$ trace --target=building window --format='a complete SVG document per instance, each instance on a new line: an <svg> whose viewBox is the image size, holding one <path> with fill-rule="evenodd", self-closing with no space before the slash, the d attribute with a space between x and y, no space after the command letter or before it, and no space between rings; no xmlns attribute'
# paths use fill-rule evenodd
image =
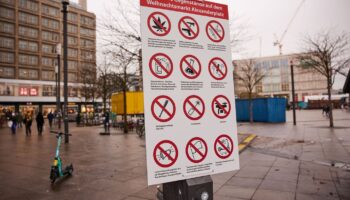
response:
<svg viewBox="0 0 350 200"><path fill-rule="evenodd" d="M78 50L74 49L68 48L68 57L72 57L76 58L78 55Z"/></svg>
<svg viewBox="0 0 350 200"><path fill-rule="evenodd" d="M67 19L70 21L75 22L77 22L77 14L69 12L67 15Z"/></svg>
<svg viewBox="0 0 350 200"><path fill-rule="evenodd" d="M5 52L0 52L0 62L3 63L8 63L13 64L14 62L14 55L13 53Z"/></svg>
<svg viewBox="0 0 350 200"><path fill-rule="evenodd" d="M68 45L77 45L78 43L78 39L75 37L68 36Z"/></svg>
<svg viewBox="0 0 350 200"><path fill-rule="evenodd" d="M94 60L94 52L90 51L81 51L81 58L85 60L90 60L90 61Z"/></svg>
<svg viewBox="0 0 350 200"><path fill-rule="evenodd" d="M77 77L76 73L68 73L68 82L77 82Z"/></svg>
<svg viewBox="0 0 350 200"><path fill-rule="evenodd" d="M39 94L39 88L37 87L24 86L20 86L19 89L19 96L38 96Z"/></svg>
<svg viewBox="0 0 350 200"><path fill-rule="evenodd" d="M68 96L71 97L77 97L78 91L78 89L77 88L69 87L68 90Z"/></svg>
<svg viewBox="0 0 350 200"><path fill-rule="evenodd" d="M38 70L28 69L19 69L19 78L30 79L38 79L39 77L39 75Z"/></svg>
<svg viewBox="0 0 350 200"><path fill-rule="evenodd" d="M6 3L7 4L14 5L15 1L11 0L0 0L1 3Z"/></svg>
<svg viewBox="0 0 350 200"><path fill-rule="evenodd" d="M4 22L0 22L0 32L11 34L14 34L15 27L14 29L14 24L12 24Z"/></svg>
<svg viewBox="0 0 350 200"><path fill-rule="evenodd" d="M59 42L59 34L51 32L43 31L42 32L42 39L48 41L50 41Z"/></svg>
<svg viewBox="0 0 350 200"><path fill-rule="evenodd" d="M95 35L95 30L84 28L81 27L80 30L80 34L85 36L94 37Z"/></svg>
<svg viewBox="0 0 350 200"><path fill-rule="evenodd" d="M55 54L55 46L46 44L42 44L42 52L50 54Z"/></svg>
<svg viewBox="0 0 350 200"><path fill-rule="evenodd" d="M43 88L42 96L56 96L56 88L52 86L44 85Z"/></svg>
<svg viewBox="0 0 350 200"><path fill-rule="evenodd" d="M89 70L95 68L95 65L91 63L82 62L81 64L81 68L84 69L88 69Z"/></svg>
<svg viewBox="0 0 350 200"><path fill-rule="evenodd" d="M37 38L38 36L38 30L36 29L26 27L20 26L19 27L19 35L28 37L33 38Z"/></svg>
<svg viewBox="0 0 350 200"><path fill-rule="evenodd" d="M78 66L78 62L76 61L70 61L69 59L68 64L68 69L71 70L77 70Z"/></svg>
<svg viewBox="0 0 350 200"><path fill-rule="evenodd" d="M256 88L256 93L262 93L263 91L262 85L257 85Z"/></svg>
<svg viewBox="0 0 350 200"><path fill-rule="evenodd" d="M58 30L59 28L59 22L55 20L44 18L42 18L42 26L48 28Z"/></svg>
<svg viewBox="0 0 350 200"><path fill-rule="evenodd" d="M41 62L42 65L45 66L49 67L53 67L56 62L54 58L42 57Z"/></svg>
<svg viewBox="0 0 350 200"><path fill-rule="evenodd" d="M95 46L95 42L91 40L84 39L80 39L80 45L81 47L90 48L94 48Z"/></svg>
<svg viewBox="0 0 350 200"><path fill-rule="evenodd" d="M15 68L7 67L0 67L0 77L7 78L14 78L15 76Z"/></svg>
<svg viewBox="0 0 350 200"><path fill-rule="evenodd" d="M287 83L283 83L282 86L282 91L289 91L289 84Z"/></svg>
<svg viewBox="0 0 350 200"><path fill-rule="evenodd" d="M19 42L19 49L22 50L26 50L36 52L38 51L38 43L34 42L27 41L21 40Z"/></svg>
<svg viewBox="0 0 350 200"><path fill-rule="evenodd" d="M14 40L13 38L1 37L0 38L0 48L3 48L14 49Z"/></svg>
<svg viewBox="0 0 350 200"><path fill-rule="evenodd" d="M14 10L2 7L0 7L0 17L11 19L14 19Z"/></svg>
<svg viewBox="0 0 350 200"><path fill-rule="evenodd" d="M19 62L20 64L29 65L36 65L37 67L38 63L38 56L34 56L30 55L19 54Z"/></svg>
<svg viewBox="0 0 350 200"><path fill-rule="evenodd" d="M21 12L19 12L19 21L22 22L35 25L38 25L38 16L33 15Z"/></svg>
<svg viewBox="0 0 350 200"><path fill-rule="evenodd" d="M55 72L53 71L42 71L42 80L50 81L54 81L55 79Z"/></svg>
<svg viewBox="0 0 350 200"><path fill-rule="evenodd" d="M14 96L14 86L12 85L8 85L4 83L0 83L0 96Z"/></svg>
<svg viewBox="0 0 350 200"><path fill-rule="evenodd" d="M95 25L95 20L92 18L84 16L81 16L80 18L80 22L82 25L93 26Z"/></svg>
<svg viewBox="0 0 350 200"><path fill-rule="evenodd" d="M42 4L41 11L42 14L51 16L58 17L59 15L59 9L54 7Z"/></svg>
<svg viewBox="0 0 350 200"><path fill-rule="evenodd" d="M22 8L27 9L33 11L38 11L38 4L39 3L28 0L19 0L19 7Z"/></svg>
<svg viewBox="0 0 350 200"><path fill-rule="evenodd" d="M67 29L68 32L71 33L77 33L78 31L78 29L76 25L74 25L68 24Z"/></svg>

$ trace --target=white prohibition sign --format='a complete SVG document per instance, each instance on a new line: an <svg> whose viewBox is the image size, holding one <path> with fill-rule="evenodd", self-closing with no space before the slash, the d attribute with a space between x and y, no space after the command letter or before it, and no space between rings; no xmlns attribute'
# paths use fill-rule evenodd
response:
<svg viewBox="0 0 350 200"><path fill-rule="evenodd" d="M153 156L154 160L158 166L165 168L172 166L176 161L178 157L178 150L176 146L172 141L168 140L166 140L159 142L155 147L153 152Z"/></svg>
<svg viewBox="0 0 350 200"><path fill-rule="evenodd" d="M230 113L231 109L231 105L229 99L226 97L222 95L219 95L215 97L212 102L212 110L214 114L217 118L222 119L226 118Z"/></svg>

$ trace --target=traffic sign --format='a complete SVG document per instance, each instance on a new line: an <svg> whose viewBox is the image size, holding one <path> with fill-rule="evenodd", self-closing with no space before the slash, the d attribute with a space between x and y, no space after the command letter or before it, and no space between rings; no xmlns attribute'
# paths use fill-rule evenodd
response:
<svg viewBox="0 0 350 200"><path fill-rule="evenodd" d="M155 163L159 166L163 168L166 168L172 166L177 161L178 155L178 150L176 146L172 141L168 140L163 140L156 145L153 152L153 156Z"/></svg>
<svg viewBox="0 0 350 200"><path fill-rule="evenodd" d="M226 135L220 135L215 141L214 147L215 151L215 153L218 157L222 159L226 159L230 157L232 154L234 149L233 142L233 141L230 136Z"/></svg>
<svg viewBox="0 0 350 200"><path fill-rule="evenodd" d="M148 27L151 32L157 36L165 36L170 32L171 28L171 22L169 18L164 14L160 12L155 12L151 14L150 14L148 18Z"/></svg>
<svg viewBox="0 0 350 200"><path fill-rule="evenodd" d="M171 120L174 117L176 109L175 104L175 103L170 97L163 95L161 96L159 96L153 100L151 107L152 114L155 119L161 122L167 122Z"/></svg>
<svg viewBox="0 0 350 200"><path fill-rule="evenodd" d="M223 40L225 36L225 32L224 28L221 23L215 20L211 20L213 21L208 22L206 27L206 31L208 38L212 41L217 43L222 41Z"/></svg>
<svg viewBox="0 0 350 200"><path fill-rule="evenodd" d="M182 74L189 79L194 79L198 77L200 75L201 71L201 64L198 58L192 55L187 55L183 57L180 62L180 66Z"/></svg>
<svg viewBox="0 0 350 200"><path fill-rule="evenodd" d="M203 117L203 116L205 112L205 106L204 102L200 97L195 95L190 95L192 96L187 97L184 102L183 105L183 110L185 114L189 119L194 120L198 120Z"/></svg>
<svg viewBox="0 0 350 200"><path fill-rule="evenodd" d="M193 138L187 143L186 148L186 155L189 160L194 163L199 163L203 161L206 157L208 152L208 148L206 143L203 139L199 137L194 137L196 138Z"/></svg>
<svg viewBox="0 0 350 200"><path fill-rule="evenodd" d="M169 77L172 73L173 71L173 63L170 57L167 55L163 53L157 53L150 58L149 63L149 67L152 74L156 77L160 79L164 79Z"/></svg>
<svg viewBox="0 0 350 200"><path fill-rule="evenodd" d="M228 69L227 70L227 66L224 60L218 57L214 57L216 58L211 59L208 66L210 75L215 79L218 80L222 80L226 77Z"/></svg>
<svg viewBox="0 0 350 200"><path fill-rule="evenodd" d="M212 110L214 114L217 118L222 119L226 118L230 113L231 109L231 105L229 99L226 97L222 95L219 95L215 97L212 102Z"/></svg>
<svg viewBox="0 0 350 200"><path fill-rule="evenodd" d="M200 32L199 26L196 20L193 18L189 16L184 16L186 17L183 17L179 20L178 27L180 34L185 38L190 40L195 39L199 34L199 30Z"/></svg>

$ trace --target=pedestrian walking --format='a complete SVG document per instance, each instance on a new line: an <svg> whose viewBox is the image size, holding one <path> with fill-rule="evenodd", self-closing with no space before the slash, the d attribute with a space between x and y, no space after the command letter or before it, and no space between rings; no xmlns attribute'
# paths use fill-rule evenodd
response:
<svg viewBox="0 0 350 200"><path fill-rule="evenodd" d="M51 130L52 128L52 124L54 117L53 113L51 111L47 116L47 117L49 121L49 126Z"/></svg>
<svg viewBox="0 0 350 200"><path fill-rule="evenodd" d="M41 135L42 135L43 128L44 122L44 118L41 112L39 112L36 118L37 126L38 134Z"/></svg>
<svg viewBox="0 0 350 200"><path fill-rule="evenodd" d="M12 134L16 134L17 122L17 117L14 112L13 114L12 112L12 116L11 119L12 123L11 128Z"/></svg>
<svg viewBox="0 0 350 200"><path fill-rule="evenodd" d="M21 113L20 111L18 114L17 120L18 118L18 123L17 127L20 128L22 128L23 118L22 114Z"/></svg>
<svg viewBox="0 0 350 200"><path fill-rule="evenodd" d="M78 128L80 125L81 120L81 116L80 112L78 112L76 117L76 121Z"/></svg>
<svg viewBox="0 0 350 200"><path fill-rule="evenodd" d="M27 137L29 135L31 135L32 118L32 117L31 113L27 113L27 114L24 119L26 133Z"/></svg>

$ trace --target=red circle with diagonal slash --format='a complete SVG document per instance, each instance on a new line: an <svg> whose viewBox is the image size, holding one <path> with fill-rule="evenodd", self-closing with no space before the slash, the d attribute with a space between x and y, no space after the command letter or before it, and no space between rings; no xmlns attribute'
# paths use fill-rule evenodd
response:
<svg viewBox="0 0 350 200"><path fill-rule="evenodd" d="M192 55L186 55L181 59L180 64L181 71L184 76L190 79L194 79L198 77L200 75L201 71L201 64L199 60L199 59ZM188 70L192 71L193 75L192 76L186 72L188 71ZM198 68L196 69L194 66L194 64L197 64ZM193 64L191 64L191 61L193 61Z"/></svg>
<svg viewBox="0 0 350 200"><path fill-rule="evenodd" d="M152 74L156 77L160 79L164 79L169 77L172 74L173 70L173 63L170 57L167 55L163 53L157 53L150 58L149 63L150 70ZM168 68L157 58L164 58L169 61L170 69L166 69ZM164 75L163 75L161 75L156 72L156 68L158 68L159 67L161 69L162 73L163 74L163 70L164 71Z"/></svg>
<svg viewBox="0 0 350 200"><path fill-rule="evenodd" d="M190 95L192 96L187 97L184 102L183 105L183 110L185 114L189 119L194 120L198 120L203 117L203 116L205 112L205 106L204 102L200 97L195 95ZM194 100L200 103L201 107L200 106L199 108L197 103L193 103L193 99ZM190 116L194 113L195 113L199 116L196 117ZM186 110L186 105L189 104L190 108L189 111L187 108ZM203 109L198 109L201 108ZM192 114L189 113L191 112Z"/></svg>
<svg viewBox="0 0 350 200"><path fill-rule="evenodd" d="M221 119L223 119L227 117L230 113L231 109L231 105L229 99L226 97L222 95L219 95L215 97L212 102L212 110L215 116ZM224 99L226 102L226 104L224 105L218 100L220 99ZM221 114L222 113L224 114Z"/></svg>
<svg viewBox="0 0 350 200"><path fill-rule="evenodd" d="M150 14L147 21L148 27L152 33L158 36L164 36L168 34L170 32L171 28L171 23L169 18L164 14L160 12L155 12L151 14ZM161 21L160 23L157 18L156 15L161 16L166 20L166 23L168 23L168 28L163 26L166 24L165 23ZM158 28L155 27L159 27L159 30L157 31ZM162 20L161 17L160 19Z"/></svg>
<svg viewBox="0 0 350 200"><path fill-rule="evenodd" d="M193 138L187 143L186 148L186 155L189 160L194 163L199 163L203 161L206 157L208 150L207 144L205 142L202 138L196 137L194 138ZM204 151L201 151L202 148L204 148ZM191 152L192 156L190 154ZM199 145L198 143L199 141Z"/></svg>
<svg viewBox="0 0 350 200"><path fill-rule="evenodd" d="M163 95L162 96L158 96L158 97L154 99L151 105L151 109L153 117L157 120L161 122L167 122L171 120L174 117L176 109L175 104L175 103L170 97ZM173 110L171 111L167 110L167 104L169 104L169 102L172 104ZM155 110L155 106L156 104L159 108L160 106L161 111L160 113L156 113ZM162 104L158 101L162 99L165 99L165 101L168 101L168 103L165 103L165 102ZM161 115L164 114L168 117L164 118L161 118Z"/></svg>
<svg viewBox="0 0 350 200"><path fill-rule="evenodd" d="M206 33L209 39L214 42L220 42L224 39L225 35L225 32L224 28L221 24L221 23L215 20L211 20L213 21L209 21L206 26ZM217 27L221 29L221 33L217 30L215 29L215 25L217 25Z"/></svg>
<svg viewBox="0 0 350 200"><path fill-rule="evenodd" d="M233 144L233 140L227 135L220 135L216 140L214 144L214 149L215 153L219 158L224 159L225 159L231 156L233 152L234 148ZM225 143L225 139L227 143L226 145Z"/></svg>
<svg viewBox="0 0 350 200"><path fill-rule="evenodd" d="M199 34L199 30L200 32L199 26L196 20L189 16L184 16L186 17L183 17L179 20L178 27L180 34L185 38L190 40L195 39ZM198 27L197 28L195 31L192 26ZM192 23L191 25L188 23ZM185 34L187 33L188 35ZM185 26L182 26L183 25ZM186 28L183 28L184 27Z"/></svg>
<svg viewBox="0 0 350 200"><path fill-rule="evenodd" d="M157 165L158 165L161 167L166 168L171 166L177 161L178 155L178 150L176 146L172 141L168 140L163 140L156 145L153 152L153 157ZM172 156L171 153L172 153L171 148L167 149L163 149L165 148L161 146L165 144L170 145L172 148L173 146L173 151L175 152L175 156ZM160 160L165 160L166 159L170 161L169 163L163 163ZM158 150L160 153L160 155L157 154ZM159 161L157 156L161 157L160 158L160 159ZM170 149L170 154L169 152Z"/></svg>
<svg viewBox="0 0 350 200"><path fill-rule="evenodd" d="M211 59L209 63L208 68L210 74L214 79L218 80L222 80L226 77L228 69L227 70L227 66L224 60L218 57L214 57L216 58ZM219 66L217 66L218 64L219 61L220 63L224 69L223 69Z"/></svg>

